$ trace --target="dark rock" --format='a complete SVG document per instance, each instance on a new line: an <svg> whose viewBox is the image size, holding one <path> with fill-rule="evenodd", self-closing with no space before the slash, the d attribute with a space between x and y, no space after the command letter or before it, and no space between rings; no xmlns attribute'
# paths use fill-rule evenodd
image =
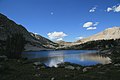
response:
<svg viewBox="0 0 120 80"><path fill-rule="evenodd" d="M33 64L36 69L44 68L48 68L49 67L44 64L40 62L34 62Z"/></svg>
<svg viewBox="0 0 120 80"><path fill-rule="evenodd" d="M35 77L39 77L41 75L39 74L35 74Z"/></svg>
<svg viewBox="0 0 120 80"><path fill-rule="evenodd" d="M73 68L80 66L78 67L83 67L81 66L80 65L68 62L64 62L64 63L57 64L58 67L64 68L68 66L70 67L71 66L75 67Z"/></svg>
<svg viewBox="0 0 120 80"><path fill-rule="evenodd" d="M97 68L100 68L102 66L97 66Z"/></svg>
<svg viewBox="0 0 120 80"><path fill-rule="evenodd" d="M2 68L2 65L0 65L0 68Z"/></svg>
<svg viewBox="0 0 120 80"><path fill-rule="evenodd" d="M70 76L66 75L65 75L66 78Z"/></svg>
<svg viewBox="0 0 120 80"><path fill-rule="evenodd" d="M119 67L120 65L120 64L114 64L115 67Z"/></svg>
<svg viewBox="0 0 120 80"><path fill-rule="evenodd" d="M8 60L7 56L0 56L0 61L4 61Z"/></svg>
<svg viewBox="0 0 120 80"><path fill-rule="evenodd" d="M100 51L100 53L105 53L108 54L106 53L112 54L108 52L110 52L110 50L102 50L104 51Z"/></svg>
<svg viewBox="0 0 120 80"><path fill-rule="evenodd" d="M104 72L98 72L96 73L102 74L106 73Z"/></svg>

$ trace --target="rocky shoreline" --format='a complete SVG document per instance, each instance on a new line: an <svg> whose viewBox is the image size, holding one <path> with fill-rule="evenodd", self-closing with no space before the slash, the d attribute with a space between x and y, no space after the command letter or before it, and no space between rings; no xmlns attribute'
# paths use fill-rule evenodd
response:
<svg viewBox="0 0 120 80"><path fill-rule="evenodd" d="M17 60L15 59L7 59L6 57L0 58L1 59L0 66L0 76L1 80L119 80L120 78L120 52L119 48L115 48L115 49L108 50L104 50L97 53L99 54L108 56L112 59L112 63L103 65L101 64L99 64L91 66L83 66L66 62L64 63L58 64L58 67L49 67L44 64L40 62L28 61L30 60L24 59Z"/></svg>

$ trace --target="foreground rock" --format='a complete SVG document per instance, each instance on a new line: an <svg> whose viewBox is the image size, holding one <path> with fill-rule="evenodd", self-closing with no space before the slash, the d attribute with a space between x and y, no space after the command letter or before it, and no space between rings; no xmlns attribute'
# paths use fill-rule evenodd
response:
<svg viewBox="0 0 120 80"><path fill-rule="evenodd" d="M34 62L33 64L34 68L38 69L42 68L46 69L44 68L48 68L49 67L44 64L40 62Z"/></svg>
<svg viewBox="0 0 120 80"><path fill-rule="evenodd" d="M85 67L84 69L83 67L83 72L85 72L92 69L92 67Z"/></svg>

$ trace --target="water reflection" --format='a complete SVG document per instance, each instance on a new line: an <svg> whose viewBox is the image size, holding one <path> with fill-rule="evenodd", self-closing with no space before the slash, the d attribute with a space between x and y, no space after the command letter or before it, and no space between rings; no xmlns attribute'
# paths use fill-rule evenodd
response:
<svg viewBox="0 0 120 80"><path fill-rule="evenodd" d="M111 59L109 57L105 57L98 54L93 53L83 54L85 53L81 54L66 54L59 52L61 53L59 53L55 56L54 57L52 53L48 54L51 56L52 54L52 57L50 57L46 64L51 67L53 67L51 66L57 67L57 64L65 62L69 62L78 64L83 65L93 65L98 63L103 64L107 64L111 63Z"/></svg>
<svg viewBox="0 0 120 80"><path fill-rule="evenodd" d="M80 59L83 59L83 61L86 60L95 61L102 64L107 64L111 63L111 59L108 57L102 56L98 54L80 54Z"/></svg>
<svg viewBox="0 0 120 80"><path fill-rule="evenodd" d="M57 64L64 62L64 52L62 51L60 52L55 53L51 52L47 55L51 58L48 59L50 60L46 62L46 66L47 65L51 67L54 67L52 66L57 67Z"/></svg>
<svg viewBox="0 0 120 80"><path fill-rule="evenodd" d="M111 59L108 57L102 56L98 54L95 54L93 50L93 52L91 51L86 51L76 50L78 51L72 50L63 50L61 51L48 51L32 52L24 53L24 57L25 56L31 59L32 58L39 58L39 62L40 61L51 67L53 67L51 66L57 67L57 64L65 62L69 62L78 64L83 65L94 65L99 63L102 64L106 64L111 63Z"/></svg>

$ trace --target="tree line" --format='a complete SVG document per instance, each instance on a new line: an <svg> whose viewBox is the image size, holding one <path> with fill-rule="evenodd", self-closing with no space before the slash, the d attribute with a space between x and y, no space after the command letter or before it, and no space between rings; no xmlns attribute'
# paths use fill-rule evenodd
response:
<svg viewBox="0 0 120 80"><path fill-rule="evenodd" d="M17 34L13 34L6 37L8 38L4 41L0 40L0 55L4 55L8 57L9 58L21 58L21 53L24 49L24 47L26 43L26 41L23 35L24 34L20 34L16 33Z"/></svg>

